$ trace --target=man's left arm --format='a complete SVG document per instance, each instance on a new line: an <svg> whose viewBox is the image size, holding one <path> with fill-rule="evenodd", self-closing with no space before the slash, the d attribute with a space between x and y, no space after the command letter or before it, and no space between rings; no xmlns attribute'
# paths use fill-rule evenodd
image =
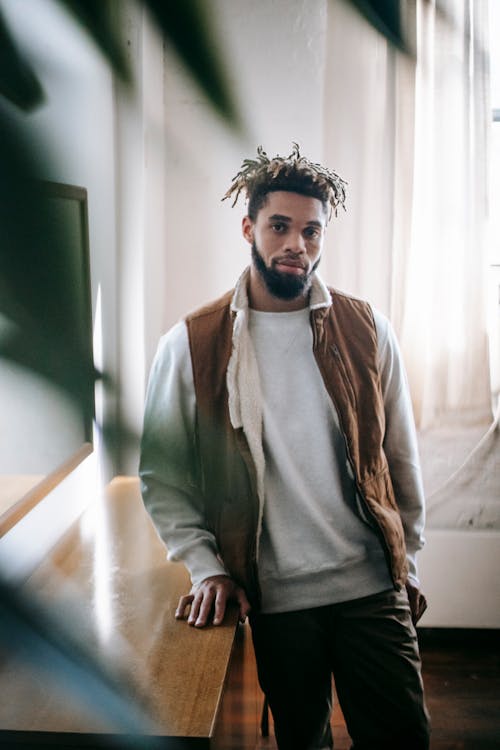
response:
<svg viewBox="0 0 500 750"><path fill-rule="evenodd" d="M409 570L407 588L414 621L420 618L426 606L425 600L421 593L416 560L416 553L424 546L425 500L413 412L407 378L399 346L390 322L381 314L374 311L378 340L379 363L385 408L386 426L384 441L384 449L388 462L396 499L400 512L404 530Z"/></svg>

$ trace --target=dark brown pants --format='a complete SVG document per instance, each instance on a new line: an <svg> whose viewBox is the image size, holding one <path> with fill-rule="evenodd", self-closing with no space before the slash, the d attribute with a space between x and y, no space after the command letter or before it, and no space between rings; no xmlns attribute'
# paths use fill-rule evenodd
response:
<svg viewBox="0 0 500 750"><path fill-rule="evenodd" d="M355 750L426 750L429 746L429 721L424 702L418 645L406 593L391 590L376 595L339 604L279 614L261 614L250 617L260 683L268 699L274 719L276 737L280 750L316 750L334 747L330 726L332 702L331 678L334 674L336 691Z"/></svg>

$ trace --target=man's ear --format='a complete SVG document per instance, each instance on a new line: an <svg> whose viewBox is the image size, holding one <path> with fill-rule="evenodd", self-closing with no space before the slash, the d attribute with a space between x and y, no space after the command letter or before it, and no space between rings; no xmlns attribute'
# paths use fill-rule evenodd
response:
<svg viewBox="0 0 500 750"><path fill-rule="evenodd" d="M242 220L242 233L245 239L251 244L252 244L254 237L254 223L247 214Z"/></svg>

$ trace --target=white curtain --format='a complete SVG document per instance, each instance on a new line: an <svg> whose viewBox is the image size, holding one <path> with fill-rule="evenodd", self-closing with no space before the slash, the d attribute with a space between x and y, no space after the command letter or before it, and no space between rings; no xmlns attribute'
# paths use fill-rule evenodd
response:
<svg viewBox="0 0 500 750"><path fill-rule="evenodd" d="M489 123L487 33L487 3L470 0L450 0L440 12L429 0L417 0L417 58L414 99L415 103L414 175L410 241L405 259L399 270L400 338L409 374L417 423L420 428L451 424L471 424L492 419L488 359L486 288L487 256L487 169Z"/></svg>
<svg viewBox="0 0 500 750"><path fill-rule="evenodd" d="M487 331L487 175L490 122L487 35L487 1L453 0L437 5L429 0L409 0L403 4L406 27L416 49L415 59L395 51L342 0L332 0L329 5L329 22L325 82L325 160L348 181L348 209L330 228L323 273L328 282L371 301L391 318L401 343L410 383L423 460L424 480L433 493L428 496L429 525L451 527L500 528L499 464L500 438L498 415L492 420Z"/></svg>
<svg viewBox="0 0 500 750"><path fill-rule="evenodd" d="M324 265L327 281L370 300L390 317L399 336L408 370L417 424L421 429L452 423L487 423L491 421L486 298L487 242L488 72L488 60L486 47L487 3L470 0L450 0L438 10L431 0L409 0L403 5L409 34L417 46L416 60L397 52L342 0L330 2L325 105L325 160L348 181L348 212L334 223Z"/></svg>

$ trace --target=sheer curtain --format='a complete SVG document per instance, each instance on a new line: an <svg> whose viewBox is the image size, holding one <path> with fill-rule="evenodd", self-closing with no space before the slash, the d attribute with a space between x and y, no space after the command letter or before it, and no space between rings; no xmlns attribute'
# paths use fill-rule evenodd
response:
<svg viewBox="0 0 500 750"><path fill-rule="evenodd" d="M491 421L491 392L487 329L487 268L489 251L488 220L488 176L490 123L487 3L470 0L451 0L440 9L426 0L417 0L417 62L415 74L415 120L413 196L409 247L399 271L400 303L400 339L407 364L417 423L421 430L421 447L430 485L435 485L427 498L427 524L432 527L491 530L500 528L500 498L499 465L500 448L499 409ZM470 450L458 467L451 462L467 444Z"/></svg>
<svg viewBox="0 0 500 750"><path fill-rule="evenodd" d="M417 422L420 428L443 425L485 422L491 418L490 386L488 360L486 287L487 255L487 187L489 104L488 58L486 48L487 26L487 3L470 0L449 0L439 12L431 1L417 0L417 62L415 74L415 127L410 241L404 258L394 276L399 313L397 324L408 370Z"/></svg>
<svg viewBox="0 0 500 750"><path fill-rule="evenodd" d="M428 516L432 526L500 528L499 466L500 442L498 414L492 422L487 332L487 177L490 117L487 36L487 3L470 0L449 0L438 5L430 0L410 0L403 4L407 28L417 52L414 60L392 48L340 0L329 3L329 26L325 81L325 160L348 181L348 209L331 226L322 274L332 284L369 300L390 317L400 340L409 377L428 494Z"/></svg>
<svg viewBox="0 0 500 750"><path fill-rule="evenodd" d="M491 419L487 329L487 175L489 108L488 104L487 3L470 0L450 0L437 6L429 0L409 0L404 5L409 36L417 48L416 59L400 54L340 0L330 2L325 101L325 158L348 182L348 212L333 223L322 271L329 282L370 300L391 318L400 340L409 376L417 425L422 429L449 424L487 424Z"/></svg>

